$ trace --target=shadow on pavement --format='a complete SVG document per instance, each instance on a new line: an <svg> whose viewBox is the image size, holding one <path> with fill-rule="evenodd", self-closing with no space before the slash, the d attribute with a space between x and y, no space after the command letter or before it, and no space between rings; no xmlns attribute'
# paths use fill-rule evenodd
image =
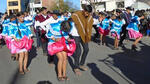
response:
<svg viewBox="0 0 150 84"><path fill-rule="evenodd" d="M114 48L114 39L109 36L106 36L105 38L106 46L112 49ZM96 38L93 36L92 35L91 41L99 45L100 45L100 38Z"/></svg>
<svg viewBox="0 0 150 84"><path fill-rule="evenodd" d="M52 56L48 54L47 60L48 64L52 65L50 66L55 66L55 70L57 76L58 74L57 70L57 66L58 60L56 55L54 55Z"/></svg>
<svg viewBox="0 0 150 84"><path fill-rule="evenodd" d="M49 81L40 81L36 84L53 84Z"/></svg>
<svg viewBox="0 0 150 84"><path fill-rule="evenodd" d="M32 61L32 59L36 57L37 55L37 51L35 46L32 46L32 48L29 53L28 59L28 63L27 67L29 67Z"/></svg>
<svg viewBox="0 0 150 84"><path fill-rule="evenodd" d="M20 75L18 69L19 71L18 67L10 80L10 83L8 84L21 84L19 82L22 77L23 79L25 75Z"/></svg>
<svg viewBox="0 0 150 84"><path fill-rule="evenodd" d="M99 70L99 69L95 63L88 63L87 66L91 69L91 73L100 83L105 84L119 84L117 82L107 75Z"/></svg>
<svg viewBox="0 0 150 84"><path fill-rule="evenodd" d="M105 59L101 60L98 61L105 63L103 64L105 64L116 73L130 84L132 84L133 81L136 84L149 84L150 82L149 77L150 79L150 54L149 56L150 52L150 46L147 45L143 43L142 42L143 46L141 46L141 50L136 52L131 51L130 49L124 48L124 52L120 52L115 54L107 55L110 56ZM119 68L122 73L122 74L117 71L114 67ZM112 60L109 60L109 58L112 58Z"/></svg>

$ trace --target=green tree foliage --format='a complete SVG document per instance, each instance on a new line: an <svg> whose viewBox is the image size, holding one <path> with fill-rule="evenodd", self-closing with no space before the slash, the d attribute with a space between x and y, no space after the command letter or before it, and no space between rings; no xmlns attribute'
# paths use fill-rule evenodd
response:
<svg viewBox="0 0 150 84"><path fill-rule="evenodd" d="M71 5L73 3L69 2L59 2L61 3L57 3L53 6L52 10L60 10L58 11L63 12L67 11L72 12L76 10L68 5Z"/></svg>

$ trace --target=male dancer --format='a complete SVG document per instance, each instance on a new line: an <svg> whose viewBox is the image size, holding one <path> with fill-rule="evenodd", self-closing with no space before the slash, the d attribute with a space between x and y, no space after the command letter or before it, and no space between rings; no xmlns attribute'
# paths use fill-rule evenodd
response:
<svg viewBox="0 0 150 84"><path fill-rule="evenodd" d="M91 39L92 27L93 23L93 19L90 13L92 12L92 7L90 5L86 5L82 8L85 10L74 12L76 13L73 13L71 17L73 21L75 24L76 30L77 30L76 34L73 35L74 40L75 38L76 46L76 50L74 54L75 58L75 66L74 70L77 75L81 75L80 70L81 69L85 71L88 69L84 66L86 58L88 54L89 50L88 43ZM81 60L79 61L81 53L81 48L80 44L81 44L83 48L83 52L81 58Z"/></svg>

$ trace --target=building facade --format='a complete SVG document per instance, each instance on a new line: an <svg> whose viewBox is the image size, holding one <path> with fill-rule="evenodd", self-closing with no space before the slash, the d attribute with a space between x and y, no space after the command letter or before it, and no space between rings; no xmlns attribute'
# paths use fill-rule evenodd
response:
<svg viewBox="0 0 150 84"><path fill-rule="evenodd" d="M117 8L124 8L130 6L136 2L136 0L79 0L81 1L81 5L84 4L97 3L93 5L95 5L96 12L97 11L102 11L106 10L107 11L111 11Z"/></svg>
<svg viewBox="0 0 150 84"><path fill-rule="evenodd" d="M8 14L20 12L18 11L21 11L21 0L7 0L7 10Z"/></svg>
<svg viewBox="0 0 150 84"><path fill-rule="evenodd" d="M29 5L29 10L31 15L37 14L36 13L37 9L41 8L42 6L42 0L30 0Z"/></svg>
<svg viewBox="0 0 150 84"><path fill-rule="evenodd" d="M15 13L22 11L25 11L27 7L26 7L28 3L29 0L7 0L7 10L8 14Z"/></svg>

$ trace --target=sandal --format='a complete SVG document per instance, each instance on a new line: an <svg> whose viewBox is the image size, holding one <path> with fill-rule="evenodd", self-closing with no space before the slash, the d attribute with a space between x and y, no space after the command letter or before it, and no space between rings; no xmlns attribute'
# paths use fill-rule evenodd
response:
<svg viewBox="0 0 150 84"><path fill-rule="evenodd" d="M81 75L81 73L79 69L74 69L75 74L77 75Z"/></svg>
<svg viewBox="0 0 150 84"><path fill-rule="evenodd" d="M31 71L28 69L23 70L26 72L27 72Z"/></svg>
<svg viewBox="0 0 150 84"><path fill-rule="evenodd" d="M62 77L58 77L58 81L64 81L64 78Z"/></svg>
<svg viewBox="0 0 150 84"><path fill-rule="evenodd" d="M19 74L24 75L25 73L23 71L19 71Z"/></svg>
<svg viewBox="0 0 150 84"><path fill-rule="evenodd" d="M87 71L89 69L84 66L80 66L80 69L84 70L82 71Z"/></svg>
<svg viewBox="0 0 150 84"><path fill-rule="evenodd" d="M66 76L64 76L63 79L68 80L70 79Z"/></svg>

